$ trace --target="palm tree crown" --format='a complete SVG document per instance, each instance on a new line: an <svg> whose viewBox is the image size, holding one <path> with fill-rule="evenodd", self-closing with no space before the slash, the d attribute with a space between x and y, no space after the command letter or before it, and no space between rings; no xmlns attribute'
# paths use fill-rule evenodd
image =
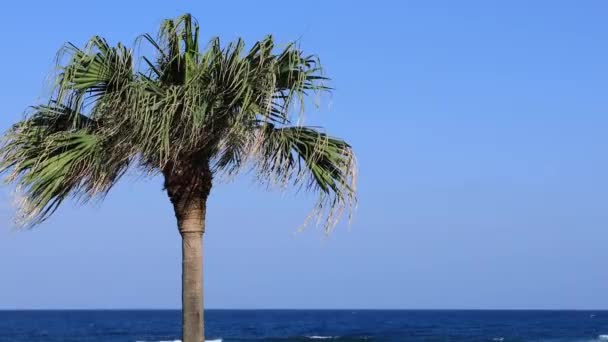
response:
<svg viewBox="0 0 608 342"><path fill-rule="evenodd" d="M315 213L323 217L326 229L330 229L345 208L351 208L355 201L355 160L350 146L342 140L329 136L319 129L300 125L307 94L329 91L318 58L304 54L293 42L277 53L272 36L267 36L247 50L241 39L222 47L219 38L213 38L204 50L199 47L199 25L190 15L164 21L157 38L145 33L137 41L153 46L156 56L135 58L132 50L121 44L111 47L105 39L95 36L82 49L68 43L60 52L55 87L49 102L33 107L28 116L7 132L0 153L0 171L5 173L8 181L17 183L23 192L22 217L27 225L37 224L49 217L66 198L73 197L84 200L107 193L129 167L138 167L146 174L163 174L169 195L175 204L188 191L209 191L212 176L233 175L242 170L253 170L265 184L293 185L319 191Z"/></svg>

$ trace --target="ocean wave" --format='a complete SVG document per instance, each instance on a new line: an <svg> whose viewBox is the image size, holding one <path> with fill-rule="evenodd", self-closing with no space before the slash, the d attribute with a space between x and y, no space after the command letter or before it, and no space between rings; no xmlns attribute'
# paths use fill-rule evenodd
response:
<svg viewBox="0 0 608 342"><path fill-rule="evenodd" d="M293 340L301 340L302 338L316 340L326 340L347 341L355 341L368 340L372 338L369 336L330 336L314 335L310 335L312 336L297 337L293 337ZM287 339L292 341L292 338Z"/></svg>
<svg viewBox="0 0 608 342"><path fill-rule="evenodd" d="M601 334L594 338L587 337L585 338L564 339L560 338L552 338L539 340L535 340L535 341L540 342L604 342L608 341L608 334Z"/></svg>
<svg viewBox="0 0 608 342"><path fill-rule="evenodd" d="M160 341L135 341L138 342L183 342L180 340L162 340ZM205 342L221 342L224 340L220 339L215 339L211 340L205 340Z"/></svg>

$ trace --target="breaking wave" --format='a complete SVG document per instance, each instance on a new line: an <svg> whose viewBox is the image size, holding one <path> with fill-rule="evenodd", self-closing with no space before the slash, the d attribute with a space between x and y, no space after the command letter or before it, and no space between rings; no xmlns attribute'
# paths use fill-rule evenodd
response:
<svg viewBox="0 0 608 342"><path fill-rule="evenodd" d="M138 342L182 342L182 341L178 339L176 340L170 340L152 341L135 341ZM224 340L220 339L215 339L211 340L205 340L205 342L221 342Z"/></svg>

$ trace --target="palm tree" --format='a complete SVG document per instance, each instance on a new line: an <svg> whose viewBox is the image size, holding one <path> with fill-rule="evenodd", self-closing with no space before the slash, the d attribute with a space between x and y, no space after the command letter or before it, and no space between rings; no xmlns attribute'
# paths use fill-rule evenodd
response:
<svg viewBox="0 0 608 342"><path fill-rule="evenodd" d="M350 146L342 140L328 135L319 129L302 125L302 115L310 94L329 91L318 60L314 55L305 55L294 42L277 52L271 35L256 43L247 52L241 39L222 47L219 38L213 38L204 50L199 49L199 27L195 19L187 14L178 18L163 21L157 38L145 33L136 42L149 44L156 55L152 58L134 57L134 51L121 44L112 47L104 38L94 36L82 49L70 43L60 50L54 88L49 100L32 107L25 119L17 123L6 133L0 149L0 172L5 173L7 182L15 182L23 194L18 219L24 226L31 227L46 220L66 198L76 198L82 201L107 194L127 170L139 169L146 175L162 175L168 196L173 206L182 243L182 270L183 342L200 342L204 340L202 277L202 237L205 230L206 202L215 178L230 178L240 171L252 171L264 185L291 186L318 191L318 200L313 211L328 232L333 227L345 209L351 209L355 202L355 160Z"/></svg>

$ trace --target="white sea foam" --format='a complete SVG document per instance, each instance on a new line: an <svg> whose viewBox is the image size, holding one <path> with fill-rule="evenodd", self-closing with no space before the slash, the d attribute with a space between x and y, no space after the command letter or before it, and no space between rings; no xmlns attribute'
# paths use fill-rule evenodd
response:
<svg viewBox="0 0 608 342"><path fill-rule="evenodd" d="M138 342L183 342L180 340L170 340L164 341L160 340L162 341L135 341ZM205 342L221 342L224 340L220 339L216 339L212 340L205 340Z"/></svg>
<svg viewBox="0 0 608 342"><path fill-rule="evenodd" d="M598 339L602 341L608 341L608 334L602 334L598 336Z"/></svg>
<svg viewBox="0 0 608 342"><path fill-rule="evenodd" d="M306 336L310 339L334 339L339 337L333 336Z"/></svg>

